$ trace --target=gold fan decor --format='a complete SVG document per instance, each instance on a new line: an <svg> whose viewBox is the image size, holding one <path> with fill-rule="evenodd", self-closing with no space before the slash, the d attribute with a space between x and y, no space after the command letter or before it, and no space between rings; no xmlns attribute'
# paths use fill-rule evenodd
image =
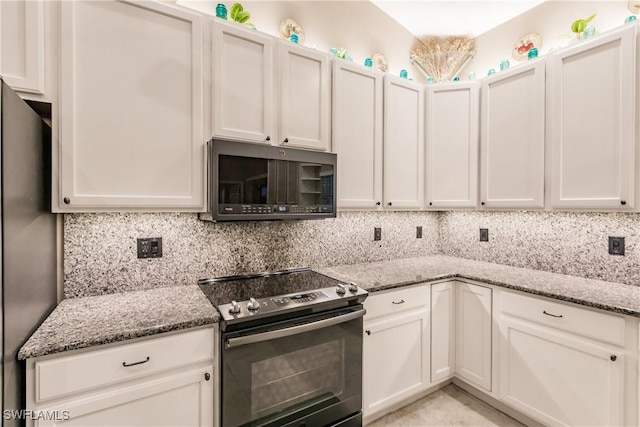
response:
<svg viewBox="0 0 640 427"><path fill-rule="evenodd" d="M450 36L446 37L426 36L416 41L413 45L410 52L410 58L413 64L418 66L420 70L427 77L433 78L435 82L444 82L453 80L463 68L473 57L475 53L475 45L474 40L464 36Z"/></svg>

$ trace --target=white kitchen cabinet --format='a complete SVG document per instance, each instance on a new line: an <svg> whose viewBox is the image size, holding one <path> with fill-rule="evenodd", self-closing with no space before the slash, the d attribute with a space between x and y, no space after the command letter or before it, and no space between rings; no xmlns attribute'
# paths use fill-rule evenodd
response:
<svg viewBox="0 0 640 427"><path fill-rule="evenodd" d="M206 21L197 13L159 2L74 1L61 3L60 143L54 147L54 176L59 176L59 185L53 185L53 205L55 211L158 210L205 211L205 129L204 94Z"/></svg>
<svg viewBox="0 0 640 427"><path fill-rule="evenodd" d="M431 383L437 383L451 378L455 372L455 336L456 330L455 315L455 304L456 282L450 281L431 285Z"/></svg>
<svg viewBox="0 0 640 427"><path fill-rule="evenodd" d="M429 309L430 285L418 285L400 289L376 293L369 296L365 302L367 313L364 320L363 377L363 407L365 419L369 420L384 412L393 405L404 401L429 387L430 366L429 357Z"/></svg>
<svg viewBox="0 0 640 427"><path fill-rule="evenodd" d="M551 133L551 207L555 209L606 209L628 211L636 207L637 173L635 169L636 149L636 96L634 79L636 74L636 26L629 25L550 55L550 68L549 72L550 92L548 107Z"/></svg>
<svg viewBox="0 0 640 427"><path fill-rule="evenodd" d="M225 137L248 142L271 143L276 137L274 133L274 70L273 65L275 40L271 37L234 23L227 23L216 20L213 26L213 135L219 137Z"/></svg>
<svg viewBox="0 0 640 427"><path fill-rule="evenodd" d="M286 41L282 41L234 23L214 20L213 36L213 136L248 142L262 143L325 151L331 151L330 121L331 117L331 67L329 55Z"/></svg>
<svg viewBox="0 0 640 427"><path fill-rule="evenodd" d="M0 74L6 83L19 92L45 95L45 18L45 0L8 0L0 2Z"/></svg>
<svg viewBox="0 0 640 427"><path fill-rule="evenodd" d="M332 125L334 150L337 154L337 171L339 178L337 182L337 208L357 208L374 209L382 203L382 159L383 135L382 130L383 98L383 73L343 60L334 60L333 65L333 104L332 108L333 116Z"/></svg>
<svg viewBox="0 0 640 427"><path fill-rule="evenodd" d="M137 340L90 350L33 359L27 361L27 408L35 413L52 414L57 416L37 417L31 425L38 427L63 426L195 426L210 427L217 424L214 420L214 393L217 376L214 365L214 355L215 331L211 328L178 333L145 340Z"/></svg>
<svg viewBox="0 0 640 427"><path fill-rule="evenodd" d="M331 99L331 69L330 56L324 53L304 47L288 41L284 41L279 44L279 111L280 125L278 137L278 142L287 146L324 151L331 151L330 129Z"/></svg>
<svg viewBox="0 0 640 427"><path fill-rule="evenodd" d="M481 91L481 130L480 194L481 206L485 208L544 208L545 132L545 59L539 59L515 67L483 79Z"/></svg>
<svg viewBox="0 0 640 427"><path fill-rule="evenodd" d="M435 209L450 208L473 208L477 206L478 183L478 153L479 91L477 82L426 86L426 207Z"/></svg>
<svg viewBox="0 0 640 427"><path fill-rule="evenodd" d="M504 293L499 324L500 330L500 384L499 391L500 399L511 406L547 425L598 425L609 426L625 424L623 416L625 357L624 349L611 343L623 344L625 336L625 322L622 317L593 311L526 296Z"/></svg>
<svg viewBox="0 0 640 427"><path fill-rule="evenodd" d="M421 209L424 204L424 152L425 148L424 131L424 106L425 100L423 86L395 76L384 75L384 106L383 183L384 207L388 209Z"/></svg>
<svg viewBox="0 0 640 427"><path fill-rule="evenodd" d="M457 376L469 383L476 385L488 391L492 390L491 374L492 358L492 292L491 288L457 281L456 292L456 329L455 333L456 339L455 349L456 357L455 364Z"/></svg>

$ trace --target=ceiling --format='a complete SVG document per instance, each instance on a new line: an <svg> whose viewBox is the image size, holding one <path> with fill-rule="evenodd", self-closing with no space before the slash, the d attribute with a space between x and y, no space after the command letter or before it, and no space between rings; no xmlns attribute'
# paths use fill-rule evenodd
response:
<svg viewBox="0 0 640 427"><path fill-rule="evenodd" d="M473 38L498 26L544 2L546 0L415 0L411 1L393 0L372 0L370 1L417 37L428 35L466 35Z"/></svg>

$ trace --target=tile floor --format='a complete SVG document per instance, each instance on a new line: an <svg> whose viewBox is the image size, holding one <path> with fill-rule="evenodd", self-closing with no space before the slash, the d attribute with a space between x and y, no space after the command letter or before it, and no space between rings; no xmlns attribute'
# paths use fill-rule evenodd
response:
<svg viewBox="0 0 640 427"><path fill-rule="evenodd" d="M453 385L448 385L442 389L379 419L366 426L369 427L398 426L426 427L431 426L500 426L519 427L524 425L514 419L495 409L461 389Z"/></svg>

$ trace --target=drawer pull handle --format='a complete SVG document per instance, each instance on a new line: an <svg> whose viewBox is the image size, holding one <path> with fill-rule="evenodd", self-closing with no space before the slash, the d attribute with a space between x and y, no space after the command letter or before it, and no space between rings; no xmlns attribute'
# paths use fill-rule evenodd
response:
<svg viewBox="0 0 640 427"><path fill-rule="evenodd" d="M367 335L371 335L371 331L369 330L365 330L365 331Z"/></svg>
<svg viewBox="0 0 640 427"><path fill-rule="evenodd" d="M545 311L543 311L544 314L552 317L558 318L562 318L564 316L562 315L557 315L549 313Z"/></svg>
<svg viewBox="0 0 640 427"><path fill-rule="evenodd" d="M397 305L402 304L406 302L402 299L403 300L398 301L400 302L392 301L392 305L393 304Z"/></svg>
<svg viewBox="0 0 640 427"><path fill-rule="evenodd" d="M209 381L211 377L209 373L205 373L204 377L206 381Z"/></svg>
<svg viewBox="0 0 640 427"><path fill-rule="evenodd" d="M122 366L125 367L129 367L142 364L149 362L150 358L148 355L145 360L140 361L128 364L125 362L122 363Z"/></svg>
<svg viewBox="0 0 640 427"><path fill-rule="evenodd" d="M617 360L617 356L615 355L611 355L610 358L611 361L615 361Z"/></svg>

